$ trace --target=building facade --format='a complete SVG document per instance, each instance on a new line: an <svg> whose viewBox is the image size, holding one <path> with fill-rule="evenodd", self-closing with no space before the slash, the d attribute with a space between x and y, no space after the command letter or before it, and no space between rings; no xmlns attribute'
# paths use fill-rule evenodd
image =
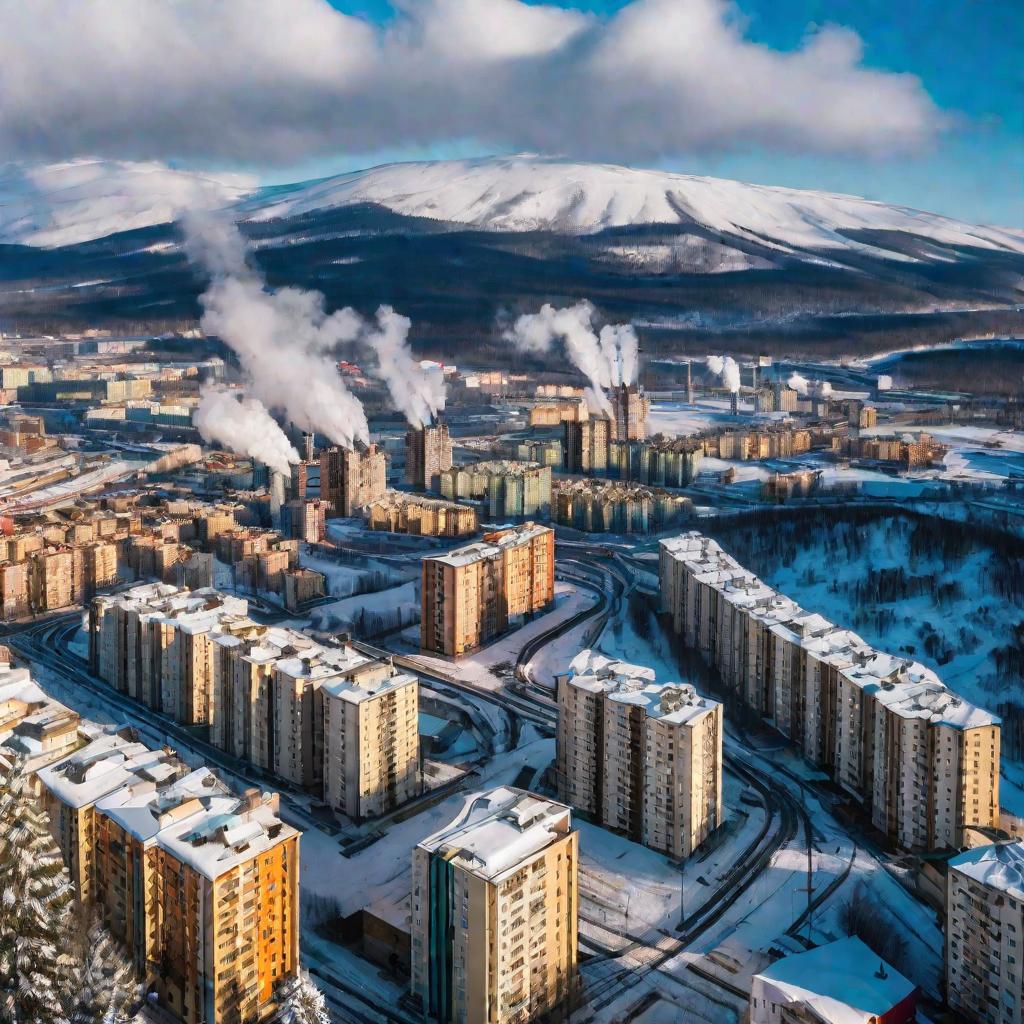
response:
<svg viewBox="0 0 1024 1024"><path fill-rule="evenodd" d="M610 392L610 400L613 409L611 439L622 440L641 440L646 437L647 423L650 407L650 403L641 387L635 384L613 386Z"/></svg>
<svg viewBox="0 0 1024 1024"><path fill-rule="evenodd" d="M475 533L478 528L477 510L469 506L452 501L436 499L389 490L384 496L366 506L364 510L365 522L370 529L421 536L465 537Z"/></svg>
<svg viewBox="0 0 1024 1024"><path fill-rule="evenodd" d="M405 444L406 454L406 478L408 483L417 488L427 490L436 490L439 484L440 476L452 466L452 443L447 425L441 421L433 424L408 430L406 434Z"/></svg>
<svg viewBox="0 0 1024 1024"><path fill-rule="evenodd" d="M558 796L599 823L628 835L632 839L679 860L690 856L722 822L722 704L699 696L691 685L656 682L652 670L615 661L588 649L575 656L567 673L557 676L559 715L557 738L556 772Z"/></svg>
<svg viewBox="0 0 1024 1024"><path fill-rule="evenodd" d="M328 447L322 450L320 456L320 498L330 506L334 515L344 517L354 516L364 506L380 497L386 489L387 479L387 469L385 452L372 444L358 450L337 446Z"/></svg>
<svg viewBox="0 0 1024 1024"><path fill-rule="evenodd" d="M451 468L440 475L440 491L448 500L467 499L479 502L485 515L496 518L547 518L550 512L552 487L551 467L534 463L504 460L492 460Z"/></svg>
<svg viewBox="0 0 1024 1024"><path fill-rule="evenodd" d="M714 541L694 532L660 542L661 609L671 619L673 631L720 673L724 685L800 747L804 757L827 773L870 816L872 823L896 845L907 850L959 849L966 845L965 833L971 826L998 827L999 818L1000 719L950 692L933 672L917 662L877 651L856 635L798 607L742 567Z"/></svg>
<svg viewBox="0 0 1024 1024"><path fill-rule="evenodd" d="M577 984L578 836L572 825L570 808L519 790L501 788L467 798L465 809L455 821L414 848L412 860L412 991L428 1016L444 1024L522 1024L530 1020L567 1020Z"/></svg>
<svg viewBox="0 0 1024 1024"><path fill-rule="evenodd" d="M484 535L482 540L442 555L425 557L422 561L421 608L421 648L455 657L480 646L551 604L554 599L554 535L551 529L531 523L521 526Z"/></svg>
<svg viewBox="0 0 1024 1024"><path fill-rule="evenodd" d="M595 475L603 475L608 471L609 457L609 445L612 438L612 420L604 417L592 417L586 421L578 422L563 422L563 465L565 472L572 474Z"/></svg>
<svg viewBox="0 0 1024 1024"><path fill-rule="evenodd" d="M952 1009L981 1024L1023 1024L1024 1016L1024 966L1020 957L1024 934L1024 843L1018 840L977 847L955 857L948 863L946 914L946 997Z"/></svg>

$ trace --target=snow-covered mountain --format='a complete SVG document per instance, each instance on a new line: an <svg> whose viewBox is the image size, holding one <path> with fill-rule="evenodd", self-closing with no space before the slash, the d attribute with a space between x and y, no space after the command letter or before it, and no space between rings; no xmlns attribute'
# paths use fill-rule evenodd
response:
<svg viewBox="0 0 1024 1024"><path fill-rule="evenodd" d="M844 195L743 183L729 180L529 156L511 156L458 161L439 161L391 164L259 194L240 204L240 210L256 221L291 216L365 203L377 204L399 214L505 232L548 230L564 233L586 234L629 225L695 225L782 251L807 250L862 250L866 247L844 232L889 231L911 234L944 245L1024 252L1024 235L1009 230L965 224L946 217Z"/></svg>
<svg viewBox="0 0 1024 1024"><path fill-rule="evenodd" d="M173 169L163 164L89 160L77 160L52 165L0 165L0 243L13 243L52 248L76 244L120 232L173 221L189 209L211 209L229 206L255 190L255 179L241 174L220 174L213 176Z"/></svg>
<svg viewBox="0 0 1024 1024"><path fill-rule="evenodd" d="M246 175L205 175L151 163L80 161L38 167L0 166L0 241L52 248L80 243L118 232L167 223L191 208L229 208L239 220L274 222L372 204L401 215L501 233L537 231L584 237L606 229L666 225L680 229L661 238L606 240L607 255L619 263L683 267L697 273L770 266L776 255L794 256L807 263L864 253L892 259L941 263L957 258L956 248L973 248L999 253L1024 253L1024 232L971 225L941 216L844 195L741 183L727 180L531 156L508 157L392 164L310 182L259 189ZM912 240L912 246L885 238L883 232Z"/></svg>

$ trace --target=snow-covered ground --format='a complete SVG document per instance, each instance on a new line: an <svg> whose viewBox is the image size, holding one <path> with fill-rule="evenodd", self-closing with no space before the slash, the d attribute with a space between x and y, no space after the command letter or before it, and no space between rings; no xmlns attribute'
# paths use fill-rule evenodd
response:
<svg viewBox="0 0 1024 1024"><path fill-rule="evenodd" d="M648 419L648 434L653 435L661 433L667 436L687 436L713 427L726 425L735 426L745 422L753 412L753 405L747 400L741 400L740 405L741 416L733 416L728 401L701 398L692 405L680 402L653 402Z"/></svg>

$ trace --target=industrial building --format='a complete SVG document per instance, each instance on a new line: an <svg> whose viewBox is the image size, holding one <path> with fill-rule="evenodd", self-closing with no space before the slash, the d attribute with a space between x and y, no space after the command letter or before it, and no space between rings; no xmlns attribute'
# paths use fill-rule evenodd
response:
<svg viewBox="0 0 1024 1024"><path fill-rule="evenodd" d="M1024 935L1024 843L1018 840L975 847L951 859L948 864L946 911L946 996L951 1008L979 1024L1022 1024L1024 1020L1024 975L1021 964L1021 945Z"/></svg>
<svg viewBox="0 0 1024 1024"><path fill-rule="evenodd" d="M406 478L408 483L417 488L425 490L438 490L440 475L452 466L452 443L447 425L441 421L432 424L408 430L405 439L406 461Z"/></svg>
<svg viewBox="0 0 1024 1024"><path fill-rule="evenodd" d="M849 631L804 610L748 572L711 539L693 532L660 542L661 608L682 640L719 671L724 685L799 746L805 759L827 773L870 816L872 824L903 850L922 851L963 848L971 826L999 826L1000 719L949 691L932 671L913 660L880 652Z"/></svg>
<svg viewBox="0 0 1024 1024"><path fill-rule="evenodd" d="M554 597L554 535L551 529L531 523L522 526L487 534L480 541L442 555L425 557L422 562L421 611L421 647L425 650L456 657L483 644L552 604Z"/></svg>
<svg viewBox="0 0 1024 1024"><path fill-rule="evenodd" d="M416 846L412 856L412 992L426 1015L443 1024L521 1024L536 1020L556 1021L568 1019L577 982L578 928L578 836L571 823L571 808L523 791L505 787L468 796L461 814L448 825Z"/></svg>
<svg viewBox="0 0 1024 1024"><path fill-rule="evenodd" d="M690 684L656 682L653 670L612 660L594 651L584 649L573 659L567 672L556 676L559 709L556 764L558 796L596 822L676 859L688 858L722 822L722 704L700 696Z"/></svg>
<svg viewBox="0 0 1024 1024"><path fill-rule="evenodd" d="M448 500L466 499L478 502L484 515L493 518L548 518L551 506L552 473L550 467L534 463L504 460L490 460L451 468L440 475L440 492Z"/></svg>

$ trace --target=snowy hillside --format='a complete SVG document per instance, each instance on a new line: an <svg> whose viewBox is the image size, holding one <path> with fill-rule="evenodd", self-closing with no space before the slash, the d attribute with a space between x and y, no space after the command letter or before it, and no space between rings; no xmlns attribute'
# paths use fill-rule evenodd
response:
<svg viewBox="0 0 1024 1024"><path fill-rule="evenodd" d="M257 195L241 207L257 221L361 203L379 204L397 213L501 231L551 230L569 233L591 233L610 227L644 224L694 224L780 249L843 249L864 248L838 232L845 230L883 230L914 234L941 244L1024 252L1024 235L1013 231L965 224L945 217L842 195L747 184L728 180L527 156L513 156L468 160L392 164Z"/></svg>
<svg viewBox="0 0 1024 1024"><path fill-rule="evenodd" d="M0 242L46 247L70 245L119 232L173 221L188 209L212 209L230 205L254 190L254 179L241 174L220 174L215 177L173 169L159 163L138 163L91 160L79 160L40 166L0 165Z"/></svg>

